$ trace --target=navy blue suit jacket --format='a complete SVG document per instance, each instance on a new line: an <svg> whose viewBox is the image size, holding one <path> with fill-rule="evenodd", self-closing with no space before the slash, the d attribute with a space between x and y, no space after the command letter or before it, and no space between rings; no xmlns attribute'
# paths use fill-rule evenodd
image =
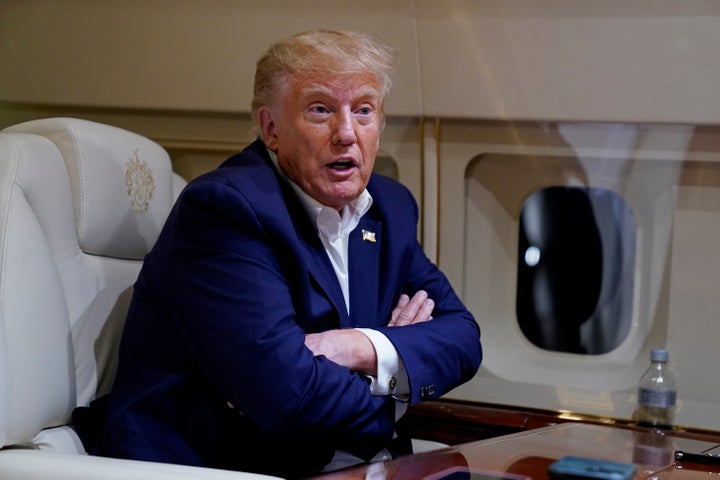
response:
<svg viewBox="0 0 720 480"><path fill-rule="evenodd" d="M337 449L382 448L393 435L395 399L370 395L366 378L321 356L316 357L304 345L304 334L338 328L367 327L382 331L397 349L408 370L411 403L439 396L473 376L482 361L478 325L453 291L445 276L427 259L416 239L418 211L410 192L397 182L374 174L367 187L375 203L349 237L350 312L348 316L339 284L315 229L294 193L275 171L264 144L258 141L228 160L221 167L192 181L181 194L154 248L146 258L136 285L120 348L119 366L105 421L102 452L109 456L257 471L291 476L320 469ZM432 321L405 327L385 327L401 293L413 294L423 288L436 303ZM362 229L375 233L375 241L362 240Z"/></svg>

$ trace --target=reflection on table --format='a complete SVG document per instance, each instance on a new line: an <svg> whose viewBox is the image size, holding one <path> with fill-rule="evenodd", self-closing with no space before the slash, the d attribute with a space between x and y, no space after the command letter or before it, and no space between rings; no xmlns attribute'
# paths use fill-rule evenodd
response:
<svg viewBox="0 0 720 480"><path fill-rule="evenodd" d="M720 478L720 467L716 466L675 462L674 451L705 452L720 448L720 434L716 439L709 436L701 440L682 437L672 432L653 431L576 423L565 423L460 445L443 449L395 459L381 464L365 465L316 477L323 480L347 479L398 480L429 480L494 479L519 480L526 477L535 480L548 480L547 468L550 464L567 455L586 457L636 464L637 468L635 479L670 480L694 480Z"/></svg>

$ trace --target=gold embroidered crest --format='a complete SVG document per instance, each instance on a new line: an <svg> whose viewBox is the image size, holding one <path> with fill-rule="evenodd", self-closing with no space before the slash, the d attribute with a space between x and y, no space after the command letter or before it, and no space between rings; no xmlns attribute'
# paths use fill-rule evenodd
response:
<svg viewBox="0 0 720 480"><path fill-rule="evenodd" d="M139 212L146 212L147 210L155 188L151 170L147 163L139 158L137 148L126 163L125 182L132 209Z"/></svg>

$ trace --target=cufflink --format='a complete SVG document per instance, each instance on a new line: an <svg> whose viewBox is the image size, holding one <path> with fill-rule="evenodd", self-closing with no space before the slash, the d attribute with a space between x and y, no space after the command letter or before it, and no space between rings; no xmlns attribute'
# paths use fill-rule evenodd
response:
<svg viewBox="0 0 720 480"><path fill-rule="evenodd" d="M388 384L388 388L391 393L395 390L397 385L397 381L395 376L391 376L389 379Z"/></svg>

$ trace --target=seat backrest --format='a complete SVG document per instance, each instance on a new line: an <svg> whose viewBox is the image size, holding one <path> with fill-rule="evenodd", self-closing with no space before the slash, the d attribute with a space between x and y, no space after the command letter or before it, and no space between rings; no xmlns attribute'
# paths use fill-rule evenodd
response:
<svg viewBox="0 0 720 480"><path fill-rule="evenodd" d="M0 447L20 446L61 451L82 451L81 443L67 425L74 407L88 404L95 396L108 390L114 377L117 347L133 285L145 254L151 249L184 181L172 172L171 162L165 150L147 138L119 128L78 119L54 118L22 123L0 131Z"/></svg>

